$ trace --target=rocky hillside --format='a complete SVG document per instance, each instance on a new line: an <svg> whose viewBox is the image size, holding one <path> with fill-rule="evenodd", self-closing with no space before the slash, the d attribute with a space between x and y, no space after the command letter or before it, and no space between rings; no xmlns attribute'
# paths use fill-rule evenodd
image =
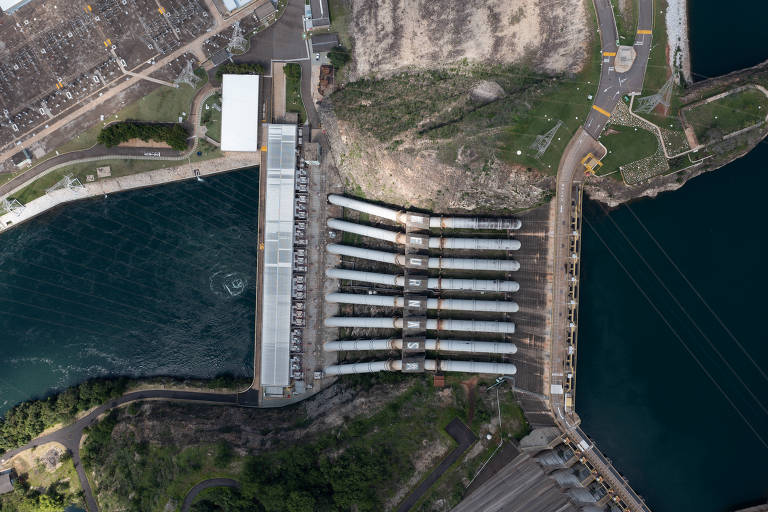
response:
<svg viewBox="0 0 768 512"><path fill-rule="evenodd" d="M354 63L352 78L415 67L420 68L465 60L477 62L520 63L527 60L534 69L550 73L573 72L581 68L587 56L586 45L589 21L585 2L581 0L482 0L475 2L460 0L343 0L353 21L348 29L354 43Z"/></svg>
<svg viewBox="0 0 768 512"><path fill-rule="evenodd" d="M594 41L588 0L483 0L473 3L454 0L339 0L347 9L345 15L353 59L340 75L346 78L338 90L324 101L320 109L323 125L331 141L333 157L349 193L381 201L441 211L491 210L508 212L536 206L551 197L552 178L557 162L517 158L522 148L527 156L535 136L552 127L552 109L540 108L542 100L556 106L573 104L571 96L546 99L559 85L583 80L582 71L589 64ZM557 112L554 117L574 119L570 111ZM587 97L578 92L581 101Z"/></svg>

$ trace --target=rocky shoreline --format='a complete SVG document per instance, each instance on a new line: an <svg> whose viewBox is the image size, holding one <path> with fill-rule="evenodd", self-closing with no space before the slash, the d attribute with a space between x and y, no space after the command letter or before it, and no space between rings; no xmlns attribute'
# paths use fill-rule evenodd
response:
<svg viewBox="0 0 768 512"><path fill-rule="evenodd" d="M685 83L689 84L693 82L692 77L690 58L690 52L688 32L688 15L687 0L667 0L668 6L665 17L669 50L668 55L669 62L668 63L671 69L679 69Z"/></svg>

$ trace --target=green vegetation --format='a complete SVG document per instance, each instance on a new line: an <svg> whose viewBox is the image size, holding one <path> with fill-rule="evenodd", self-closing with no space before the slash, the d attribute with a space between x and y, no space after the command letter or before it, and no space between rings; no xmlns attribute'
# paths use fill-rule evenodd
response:
<svg viewBox="0 0 768 512"><path fill-rule="evenodd" d="M60 512L65 510L65 506L71 505L80 506L84 505L78 477L72 461L71 455L67 452L61 455L58 467L49 469L42 462L36 462L34 466L26 468L26 464L22 463L15 464L20 475L12 493L0 496L0 512L8 511L19 512L33 512L43 511ZM19 469L23 465L25 469Z"/></svg>
<svg viewBox="0 0 768 512"><path fill-rule="evenodd" d="M605 134L600 140L610 152L602 161L604 165L598 172L599 175L609 174L619 170L619 167L652 155L658 150L658 139L656 135L643 129L614 125L609 125L609 129L619 133Z"/></svg>
<svg viewBox="0 0 768 512"><path fill-rule="evenodd" d="M96 167L107 166L111 168L112 177L120 177L168 167L182 165L188 162L197 162L219 157L221 153L218 148L204 141L198 141L197 149L202 155L198 156L195 151L188 159L175 161L161 160L135 160L109 159L76 164L58 169L42 176L14 195L14 198L25 204L34 199L43 195L47 189L55 184L67 174L77 178L85 185L87 174L95 174Z"/></svg>
<svg viewBox="0 0 768 512"><path fill-rule="evenodd" d="M222 114L220 110L213 108L213 105L218 104L220 108L221 98L221 94L214 94L203 103L202 110L201 123L207 128L206 135L219 143L221 139L221 120Z"/></svg>
<svg viewBox="0 0 768 512"><path fill-rule="evenodd" d="M768 98L760 91L753 88L749 88L710 102L685 110L685 119L693 128L700 143L708 143L720 140L723 136L764 121L768 112Z"/></svg>
<svg viewBox="0 0 768 512"><path fill-rule="evenodd" d="M293 430L306 428L312 422L295 408L279 413L283 419L273 418L269 422L276 430L262 429L262 435L270 435L269 448L256 450L245 456L240 455L214 430L201 431L200 444L177 445L171 430L153 434L151 443L141 436L146 433L131 424L146 413L145 421L155 424L158 420L150 411L115 411L90 430L83 451L83 460L88 472L97 474L96 490L103 511L123 510L162 511L169 502L178 506L189 489L201 480L217 477L231 477L242 483L242 490L214 489L201 493L192 509L198 512L229 511L311 512L317 510L340 511L379 511L413 475L415 459L439 443L450 450L456 445L443 428L457 416L482 436L497 413L495 394L468 391L464 375L448 375L449 389L432 388L431 377L417 377L398 374L345 377L343 385L352 391L388 397L372 411L347 418L338 426L311 434ZM528 429L509 390L500 393L504 437L520 437ZM484 460L473 458L471 464L475 470ZM229 426L223 423L217 432L230 432ZM460 481L467 467L461 466Z"/></svg>
<svg viewBox="0 0 768 512"><path fill-rule="evenodd" d="M60 423L70 423L77 413L101 404L110 399L121 395L125 389L127 380L121 379L93 379L67 389L57 395L39 400L32 400L20 403L7 412L0 422L0 453L25 444L48 428Z"/></svg>
<svg viewBox="0 0 768 512"><path fill-rule="evenodd" d="M300 88L301 86L301 68L299 64L295 63L289 63L284 66L284 71L286 79L285 96L286 94L286 112L297 112L299 116L299 123L302 124L306 119L306 114L302 100Z"/></svg>
<svg viewBox="0 0 768 512"><path fill-rule="evenodd" d="M264 73L264 68L260 64L252 63L233 63L228 61L223 63L218 67L215 76L220 83L224 74L234 74L257 75Z"/></svg>
<svg viewBox="0 0 768 512"><path fill-rule="evenodd" d="M329 31L332 32L338 33L341 44L346 48L352 48L352 41L348 31L349 15L349 11L343 0L328 0L328 6L331 25Z"/></svg>
<svg viewBox="0 0 768 512"><path fill-rule="evenodd" d="M636 36L637 22L637 13L638 11L637 0L624 0L623 2L619 0L611 0L611 2L616 21L620 45L632 45ZM625 9L620 9L620 4L625 4Z"/></svg>
<svg viewBox="0 0 768 512"><path fill-rule="evenodd" d="M180 124L155 124L139 123L131 121L127 121L110 124L102 129L97 138L98 143L102 144L108 148L115 146L132 139L139 139L146 142L150 141L163 142L167 144L173 149L179 151L183 151L187 149L187 139L189 135L186 129Z"/></svg>
<svg viewBox="0 0 768 512"><path fill-rule="evenodd" d="M583 70L575 76L551 77L536 73L524 66L459 63L445 69L403 73L379 80L365 79L350 83L332 95L336 115L364 133L369 133L389 147L407 152L402 142L419 138L432 139L440 161L455 165L459 148L469 151L488 162L497 157L507 162L538 169L545 173L554 174L563 151L571 137L587 117L591 104L590 98L598 84L600 71L600 46L598 37L592 36L590 56ZM503 89L504 95L494 101L474 101L471 92L479 81L493 81ZM555 126L559 120L563 122L546 152L539 158L531 147L538 135L543 135ZM591 25L596 26L593 13Z"/></svg>
<svg viewBox="0 0 768 512"><path fill-rule="evenodd" d="M341 46L337 46L332 49L328 54L328 58L336 70L343 68L345 64L351 60L351 56L346 48Z"/></svg>
<svg viewBox="0 0 768 512"><path fill-rule="evenodd" d="M253 512L254 508L253 501L244 495L239 489L227 488L214 488L205 490L199 494L191 509L192 512Z"/></svg>

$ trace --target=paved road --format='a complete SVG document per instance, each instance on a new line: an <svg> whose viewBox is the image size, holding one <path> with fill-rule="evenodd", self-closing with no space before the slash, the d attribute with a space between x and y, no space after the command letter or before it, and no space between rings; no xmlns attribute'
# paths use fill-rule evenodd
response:
<svg viewBox="0 0 768 512"><path fill-rule="evenodd" d="M416 503L445 472L449 467L455 463L458 459L477 439L473 432L458 418L454 418L446 427L446 430L454 439L459 444L428 476L401 504L398 508L396 512L408 512Z"/></svg>
<svg viewBox="0 0 768 512"><path fill-rule="evenodd" d="M195 485L188 493L185 498L181 508L181 512L190 512L191 507L194 500L200 492L206 489L220 487L239 488L240 484L238 481L227 478L215 478L203 481Z"/></svg>
<svg viewBox="0 0 768 512"><path fill-rule="evenodd" d="M603 54L601 74L598 90L593 103L595 107L590 112L583 128L596 140L604 128L609 118L606 113L610 114L624 94L641 93L652 41L652 33L647 33L653 30L653 0L639 0L638 24L634 48L637 54L634 64L627 72L619 73L614 70L615 54L618 48L616 25L610 0L594 0L594 5L597 13Z"/></svg>
<svg viewBox="0 0 768 512"><path fill-rule="evenodd" d="M564 152L558 167L554 225L553 310L550 385L565 387L565 362L567 346L569 277L567 270L570 255L570 238L579 225L573 226L574 210L573 184L579 184L584 178L581 160L590 152L598 158L604 157L605 149L597 141L608 120L611 113L623 95L641 92L652 38L653 0L639 0L638 26L634 47L637 55L631 68L626 73L617 73L614 68L615 57L611 55L603 56L601 76L593 107L583 127L577 131ZM598 470L633 511L647 510L646 506L578 427L579 417L566 409L565 395L550 388L550 405L559 427L571 437L585 450L584 455ZM614 53L617 49L617 35L615 21L609 0L594 0L599 22L603 53Z"/></svg>

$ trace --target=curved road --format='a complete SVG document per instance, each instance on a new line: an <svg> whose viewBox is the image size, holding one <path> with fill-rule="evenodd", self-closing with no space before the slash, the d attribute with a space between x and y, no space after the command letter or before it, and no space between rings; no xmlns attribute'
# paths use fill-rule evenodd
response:
<svg viewBox="0 0 768 512"><path fill-rule="evenodd" d="M211 488L220 487L239 488L240 484L238 481L227 478L214 478L212 479L205 480L195 485L188 493L185 498L181 508L181 512L190 512L192 504L197 495L204 490Z"/></svg>
<svg viewBox="0 0 768 512"><path fill-rule="evenodd" d="M607 151L597 140L622 96L641 93L651 47L653 23L653 0L639 0L638 23L634 45L636 57L630 69L622 74L615 71L615 54L618 50L616 25L610 0L593 0L598 19L603 50L600 81L593 105L583 127L578 130L567 146L559 163L556 188L554 244L552 334L550 382L550 406L559 428L579 444L585 456L633 511L648 511L647 507L610 463L604 457L578 426L578 416L567 408L562 390L556 391L557 386L565 387L564 375L567 346L569 277L567 268L570 257L570 238L579 225L572 225L575 204L573 194L575 186L584 180L582 160L589 152L601 160Z"/></svg>
<svg viewBox="0 0 768 512"><path fill-rule="evenodd" d="M89 512L97 512L99 509L80 459L80 443L84 429L96 423L101 415L120 405L139 400L164 400L196 402L217 405L249 407L258 407L259 392L255 390L249 389L239 393L224 393L166 390L143 390L125 394L97 407L88 414L72 424L54 432L34 439L25 445L3 454L3 461L9 459L22 451L50 442L58 442L71 451L74 466L78 474Z"/></svg>

